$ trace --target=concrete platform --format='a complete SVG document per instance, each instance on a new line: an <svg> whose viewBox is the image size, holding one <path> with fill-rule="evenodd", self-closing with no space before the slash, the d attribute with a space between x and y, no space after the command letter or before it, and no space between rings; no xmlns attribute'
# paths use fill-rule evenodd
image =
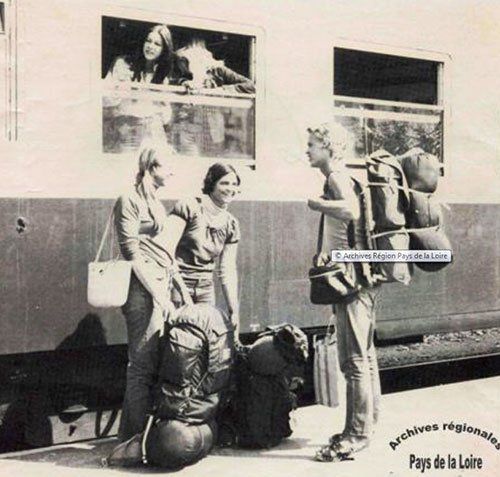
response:
<svg viewBox="0 0 500 477"><path fill-rule="evenodd" d="M173 473L180 476L251 477L333 476L338 477L376 476L405 477L413 475L494 477L500 475L500 377L384 395L381 421L370 447L356 456L355 460L338 463L317 463L312 460L315 450L327 441L329 435L343 428L343 407L332 409L321 406L313 406L299 409L294 416L294 435L277 448L264 451L217 449L208 457L195 465ZM107 439L2 455L0 459L0 476L102 477L141 474L166 474L170 472L148 468L124 469L100 467L100 461L116 444L116 439ZM462 468L472 464L474 468ZM478 459L482 460L480 469Z"/></svg>

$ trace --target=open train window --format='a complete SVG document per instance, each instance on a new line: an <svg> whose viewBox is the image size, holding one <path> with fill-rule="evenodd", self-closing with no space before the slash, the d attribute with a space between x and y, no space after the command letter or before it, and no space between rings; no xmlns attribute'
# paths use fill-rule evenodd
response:
<svg viewBox="0 0 500 477"><path fill-rule="evenodd" d="M255 61L256 35L247 31L241 32L236 29L228 31L205 27L206 22L196 20L180 21L173 18L127 18L115 16L101 16L101 78L103 86L102 107L103 131L103 153L122 153L136 150L144 139L151 138L169 143L180 156L207 158L211 160L240 160L253 166L255 159L255 125L257 86Z"/></svg>
<svg viewBox="0 0 500 477"><path fill-rule="evenodd" d="M444 138L445 104L443 93L445 63L447 59L444 55L383 49L372 50L349 45L345 47L334 47L334 78L333 86L335 119L353 132L356 138L355 152L359 159L379 149L384 149L395 155L401 154L414 147L419 147L437 156L444 163Z"/></svg>

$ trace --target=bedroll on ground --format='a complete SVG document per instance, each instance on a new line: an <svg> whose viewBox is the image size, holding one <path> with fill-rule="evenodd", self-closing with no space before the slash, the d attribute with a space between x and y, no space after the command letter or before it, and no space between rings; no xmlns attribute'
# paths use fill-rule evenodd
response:
<svg viewBox="0 0 500 477"><path fill-rule="evenodd" d="M210 421L204 424L194 425L174 420L160 421L154 424L147 436L145 443L147 462L151 465L168 469L179 469L185 466L193 464L208 455L213 446L216 441L216 428L215 421Z"/></svg>

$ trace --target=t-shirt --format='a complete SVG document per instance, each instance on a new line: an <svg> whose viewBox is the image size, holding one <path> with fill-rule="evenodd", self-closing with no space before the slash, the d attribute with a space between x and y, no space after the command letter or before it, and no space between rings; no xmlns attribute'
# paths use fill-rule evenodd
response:
<svg viewBox="0 0 500 477"><path fill-rule="evenodd" d="M135 188L118 198L114 210L114 219L118 242L123 256L126 260L133 260L140 257L153 259L159 266L166 267L172 263L169 255L165 246L167 242L166 235L167 231L163 228L158 232L154 230L154 223L146 201ZM166 218L166 211L157 197L152 203L156 210L160 221L164 222Z"/></svg>
<svg viewBox="0 0 500 477"><path fill-rule="evenodd" d="M347 250L353 248L360 249L367 248L363 246L364 242L364 231L361 219L346 222L346 221L325 214L324 219L324 223L323 242L320 251L329 253L333 250ZM332 174L339 173L345 173L342 171L336 171L329 176L325 182L324 187L324 195L328 198L333 200L341 198L336 197L330 183L332 180ZM352 186L354 190L354 182L351 180Z"/></svg>
<svg viewBox="0 0 500 477"><path fill-rule="evenodd" d="M196 198L178 201L170 212L186 221L186 226L176 250L176 259L181 273L185 278L202 279L213 279L216 260L221 254L226 244L237 243L240 239L239 221L227 210L218 208L213 204L206 204L210 201L208 197L204 199Z"/></svg>

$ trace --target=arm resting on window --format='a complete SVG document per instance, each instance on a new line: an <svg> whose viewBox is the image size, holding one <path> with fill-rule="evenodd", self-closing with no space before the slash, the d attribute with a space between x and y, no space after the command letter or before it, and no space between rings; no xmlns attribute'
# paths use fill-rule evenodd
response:
<svg viewBox="0 0 500 477"><path fill-rule="evenodd" d="M222 82L222 88L227 91L240 93L255 94L255 85L252 80L236 72L225 66L218 66L213 69L212 72L217 82Z"/></svg>

